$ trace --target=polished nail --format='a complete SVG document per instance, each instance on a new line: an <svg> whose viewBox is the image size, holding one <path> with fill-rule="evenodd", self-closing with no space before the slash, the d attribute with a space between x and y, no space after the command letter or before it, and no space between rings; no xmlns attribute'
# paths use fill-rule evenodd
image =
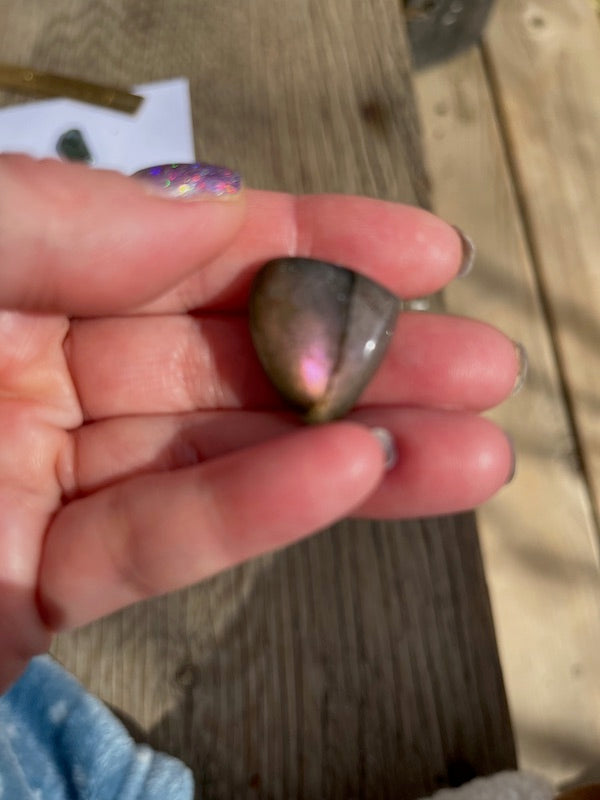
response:
<svg viewBox="0 0 600 800"><path fill-rule="evenodd" d="M511 435L505 432L505 435L509 445L511 457L510 467L505 481L505 485L506 485L512 482L515 476L516 472L516 451L514 441Z"/></svg>
<svg viewBox="0 0 600 800"><path fill-rule="evenodd" d="M515 348L518 364L518 371L512 391L511 396L518 394L521 390L525 382L528 371L529 362L527 352L524 346L518 342L513 342Z"/></svg>
<svg viewBox="0 0 600 800"><path fill-rule="evenodd" d="M381 427L371 427L371 432L381 445L385 459L385 465L386 471L390 471L397 463L397 450L394 438L389 430Z"/></svg>
<svg viewBox="0 0 600 800"><path fill-rule="evenodd" d="M476 250L473 240L468 236L457 226L453 226L460 238L462 246L462 262L456 277L464 278L472 271L475 259Z"/></svg>
<svg viewBox="0 0 600 800"><path fill-rule="evenodd" d="M242 186L242 180L240 174L226 167L212 165L204 163L194 163L192 164L169 164L150 167L134 173L133 177L143 182L152 190L166 197L189 199L200 199L214 197L225 197L239 194Z"/></svg>

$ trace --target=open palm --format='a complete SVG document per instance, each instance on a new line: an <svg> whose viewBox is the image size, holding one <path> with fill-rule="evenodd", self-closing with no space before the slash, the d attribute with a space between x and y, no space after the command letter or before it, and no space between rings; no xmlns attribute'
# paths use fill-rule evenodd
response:
<svg viewBox="0 0 600 800"><path fill-rule="evenodd" d="M245 310L250 280L261 263L280 255L305 255L347 265L371 276L405 298L435 291L455 276L461 261L460 239L451 227L422 210L366 199L325 195L302 197L246 190L235 198L184 202L152 196L133 179L56 162L37 162L22 156L0 157L0 635L0 688L15 678L32 655L47 648L53 630L80 625L137 600L181 587L265 551L286 545L346 515L397 517L444 513L475 506L501 487L512 469L511 448L503 433L477 414L508 396L518 373L514 343L483 323L426 314L402 314L385 362L347 420L312 428L302 427L285 409L262 373L250 343ZM382 450L370 427L388 428L399 452L396 466L386 473Z"/></svg>

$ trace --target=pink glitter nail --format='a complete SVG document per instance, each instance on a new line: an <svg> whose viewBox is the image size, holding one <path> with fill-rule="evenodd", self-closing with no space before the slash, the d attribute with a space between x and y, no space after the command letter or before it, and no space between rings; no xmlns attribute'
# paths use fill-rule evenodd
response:
<svg viewBox="0 0 600 800"><path fill-rule="evenodd" d="M200 162L189 164L169 164L150 167L136 172L133 177L142 180L166 196L171 197L192 199L197 196L207 195L218 196L235 195L241 191L242 181L240 174L226 167L212 165Z"/></svg>

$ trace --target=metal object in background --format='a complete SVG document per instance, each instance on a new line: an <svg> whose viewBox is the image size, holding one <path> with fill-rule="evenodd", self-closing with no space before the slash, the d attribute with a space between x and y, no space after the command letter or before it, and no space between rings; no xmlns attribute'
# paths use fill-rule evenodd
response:
<svg viewBox="0 0 600 800"><path fill-rule="evenodd" d="M414 66L420 68L447 59L477 42L484 28L494 0L404 0L408 32Z"/></svg>

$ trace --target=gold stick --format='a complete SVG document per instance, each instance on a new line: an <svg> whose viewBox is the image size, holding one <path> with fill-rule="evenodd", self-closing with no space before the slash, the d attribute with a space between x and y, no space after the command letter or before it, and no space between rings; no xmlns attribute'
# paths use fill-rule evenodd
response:
<svg viewBox="0 0 600 800"><path fill-rule="evenodd" d="M46 97L65 97L96 105L102 106L132 114L136 112L144 98L115 87L104 86L77 79L69 78L26 68L0 63L0 88L15 90L22 93Z"/></svg>

